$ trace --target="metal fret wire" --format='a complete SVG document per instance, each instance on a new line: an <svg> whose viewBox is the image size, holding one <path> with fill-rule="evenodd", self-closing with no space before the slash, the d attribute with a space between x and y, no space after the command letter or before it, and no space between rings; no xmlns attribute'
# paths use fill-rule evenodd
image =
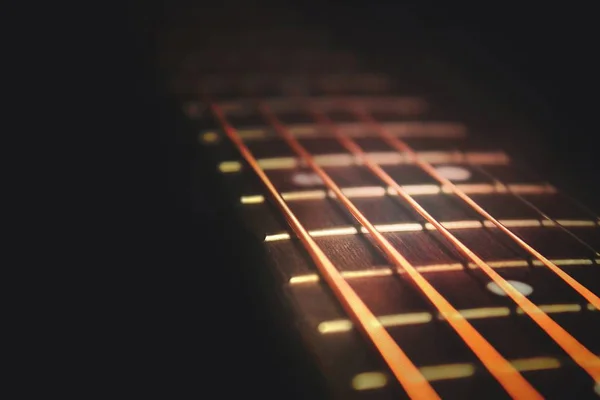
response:
<svg viewBox="0 0 600 400"><path fill-rule="evenodd" d="M385 175L387 183L395 188L397 192L409 202L411 206L431 223L464 254L472 260L497 284L578 364L597 382L600 382L600 358L591 352L571 335L510 284L488 265L463 244L424 210L390 177L377 165L382 174L376 174L383 179ZM421 160L411 148L403 141L389 134L376 120L361 109L355 107L351 108L363 122L369 124L389 144L400 152L404 152L413 158L414 163L419 166L442 185L448 187L470 206L500 229L537 258L546 266L597 308L600 308L600 298L563 271L557 266L530 246L498 221L468 196L447 179L440 175L431 164ZM352 139L344 138L352 143ZM357 144L355 149L361 149ZM364 159L369 160L365 155Z"/></svg>
<svg viewBox="0 0 600 400"><path fill-rule="evenodd" d="M312 238L287 205L270 180L258 164L256 160L236 131L227 121L223 113L217 105L212 102L211 109L223 127L226 134L262 181L287 220L305 247L326 281L348 314L356 320L357 325L376 347L394 375L412 399L439 399L439 396L422 374L389 334L376 317L364 303Z"/></svg>
<svg viewBox="0 0 600 400"><path fill-rule="evenodd" d="M413 159L414 163L439 182L444 187L448 187L455 194L481 215L491 222L523 248L534 256L587 300L596 307L600 309L600 298L561 269L511 231L486 211L448 179L439 174L431 164L419 158L414 150L403 141L389 134L385 128L363 110L353 107L353 110L362 121L375 129L382 138L398 151L406 153ZM600 378L600 371L598 371L598 378Z"/></svg>
<svg viewBox="0 0 600 400"><path fill-rule="evenodd" d="M341 190L322 168L316 164L310 154L285 128L267 106L263 104L260 108L263 114L276 131L321 178L328 187L359 222L363 226L370 232L387 255L394 263L403 268L423 293L445 318L488 370L513 398L543 398L508 361L423 277L392 245L368 220L344 194ZM335 137L344 144L341 140L342 136L334 132Z"/></svg>
<svg viewBox="0 0 600 400"><path fill-rule="evenodd" d="M564 231L595 254L599 254L597 249L595 249L574 233L566 226L556 220L545 213L539 208L524 198L521 194L517 193L503 182L498 179L480 166L468 163L469 166L487 176L497 184L504 186L508 192L517 198L542 217L553 222ZM591 217L597 218L594 214L587 209L583 208ZM582 208L579 204L575 204L580 208Z"/></svg>

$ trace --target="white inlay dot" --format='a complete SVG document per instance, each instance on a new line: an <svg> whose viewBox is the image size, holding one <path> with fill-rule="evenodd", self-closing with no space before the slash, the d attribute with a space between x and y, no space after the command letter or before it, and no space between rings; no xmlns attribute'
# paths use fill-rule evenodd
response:
<svg viewBox="0 0 600 400"><path fill-rule="evenodd" d="M320 185L324 183L319 176L314 173L297 173L292 176L293 183L299 186L309 186Z"/></svg>
<svg viewBox="0 0 600 400"><path fill-rule="evenodd" d="M511 280L507 280L508 283L512 285L515 289L525 296L529 296L533 291L533 287L525 283L518 281ZM489 282L487 285L487 289L493 293L500 296L507 296L503 289L494 282Z"/></svg>
<svg viewBox="0 0 600 400"><path fill-rule="evenodd" d="M443 166L436 168L436 171L445 178L454 181L463 181L468 180L471 176L471 172L467 169L461 167L451 166Z"/></svg>

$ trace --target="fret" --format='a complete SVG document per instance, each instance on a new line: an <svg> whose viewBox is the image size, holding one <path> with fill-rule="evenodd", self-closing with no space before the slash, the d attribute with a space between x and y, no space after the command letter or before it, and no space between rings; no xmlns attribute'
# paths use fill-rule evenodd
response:
<svg viewBox="0 0 600 400"><path fill-rule="evenodd" d="M564 259L551 261L560 266L571 275L580 277L586 282L599 279L598 270L592 269L588 266L594 265L591 259ZM395 270L386 266L365 266L365 268L352 271L342 271L342 275L347 279L364 279L373 277L393 275L396 273L403 274L406 272L401 269ZM416 265L416 270L423 274L452 271L465 271L464 263L442 263L440 264ZM522 269L530 267L531 262L524 260L509 260L486 261L491 268L498 269ZM320 280L318 275L306 270L295 274L286 275L289 285L314 283ZM588 285L590 290L595 293L600 292L598 285L592 282ZM479 268L474 264L468 262L468 268L473 269ZM588 304L588 309L592 311L596 310L593 305ZM533 264L539 267L539 263L534 262Z"/></svg>
<svg viewBox="0 0 600 400"><path fill-rule="evenodd" d="M320 110L337 125L341 134L356 138L359 145L448 230L504 278L521 284L531 292L522 293L592 351L600 355L597 338L600 313L562 280L471 209L414 164L407 156L378 139L375 131L342 108L346 102L358 102L393 135L402 138L424 159L523 239L597 294L600 254L589 248L600 249L598 217L561 203L555 189L540 178L514 169L507 155L487 143L464 139L468 128L419 98L370 97L363 100L358 94L394 90L395 83L384 76L336 73L359 66L355 56L323 46L318 52L283 48L285 33L270 32L257 39L229 40L235 48L218 57L199 57L188 65L190 75L200 70L261 72L232 79L232 74L207 76L202 81L190 79L190 92L199 90L217 100L258 162L241 160L237 152L227 148L222 130L199 131L199 142L212 148L219 169L239 202L238 207L248 226L263 240L273 268L282 279L285 295L297 312L299 326L341 398L396 398L404 394L390 370L354 327L330 288L324 284L316 267L325 273L326 267L315 257L316 266L280 214L271 210L277 191L308 232L295 228L305 244L313 239L345 279L443 398L506 397L506 393L451 327L426 300L401 267L391 266L369 233L354 220L316 174L309 169L256 111L256 96L271 97L266 101L315 160L384 236L468 321L548 398L564 392L559 385L590 388L573 397L584 398L593 391L593 383L563 350L509 299L490 289L490 277L451 246L433 226L415 213L395 191L378 180L322 126L301 111L306 106ZM269 198L262 182L250 177L247 161L260 174L262 168L275 187ZM262 41L276 42L273 47L259 53L254 45ZM277 70L303 71L286 79ZM590 246L584 245L551 221L555 221ZM539 208L550 220L544 217L526 202ZM337 72L316 75L317 69ZM203 118L200 106L195 116ZM225 43L214 42L216 50Z"/></svg>
<svg viewBox="0 0 600 400"><path fill-rule="evenodd" d="M441 324L434 318L428 318L427 307L418 296L410 297L410 287L395 287L403 284L396 277L380 277L367 280L352 281L353 287L376 313L383 322L387 322L388 329L394 338L402 345L401 340L407 341L405 347L418 366L431 365L426 359L438 363L445 359L450 364L470 364L477 370L477 364L464 348L461 341L452 339L452 331L448 332L444 330L445 325ZM499 348L503 354L516 355L508 359L528 359L519 362L520 370L533 371L570 367L554 360L549 368L547 360L566 359L556 345L529 320L513 311L507 317L506 312L497 313L489 318L484 318L485 312L491 315L496 308L484 309L477 314L468 309L463 311L477 328ZM343 328L344 315L326 311L322 306L323 302L313 295L308 295L313 301L313 313L305 312L309 315L320 315L311 324L325 337L333 337L337 340L344 340L352 331L344 328L336 333L327 334L327 329ZM453 283L461 288L460 293L472 295L477 292L483 299L487 294L481 290L475 292L479 287L466 281L455 282L456 276L450 279L445 275L446 279L436 281L438 289L447 293L458 293L450 288L443 288L443 284ZM576 381L589 382L589 378L577 370L563 371L551 380L560 378L564 382ZM544 392L550 385L548 375L539 375L537 387ZM581 315L550 312L554 319L560 319L564 325L570 325L564 318L577 317ZM490 387L486 384L486 394L490 394ZM400 305L404 313L398 313ZM573 323L581 326L581 321ZM546 359L539 359L541 354ZM395 301L384 301L391 298ZM563 362L569 365L569 360ZM546 279L539 282L546 283ZM458 376L453 379L462 378ZM564 282L554 282L560 284Z"/></svg>
<svg viewBox="0 0 600 400"><path fill-rule="evenodd" d="M531 381L535 386L542 388L542 394L548 398L561 397L571 397L581 399L596 399L598 390L590 389L589 380L583 376L566 361L559 358L540 356L529 358L521 358L510 360L517 370L522 371L527 379ZM489 382L480 377L480 369L477 365L468 363L455 364L455 363L420 367L423 373L429 380L436 381L435 387L443 398L490 398ZM375 386L368 391L369 396L381 394L376 390L385 390L388 381L377 380L373 379ZM371 371L362 374L370 374L375 377L386 376L383 372L376 371ZM356 376L361 377L362 373Z"/></svg>
<svg viewBox="0 0 600 400"><path fill-rule="evenodd" d="M467 208L463 207L448 195L419 196L420 203L427 209L460 240L486 261L498 262L503 261L527 260L531 257L512 241L500 233L497 228L487 222L484 229L479 219ZM565 264L562 260L577 259L590 261L596 255L559 229L542 226L540 221L535 219L502 220L521 237L531 243L540 241L538 251L559 264ZM334 201L325 199L325 192L315 192L323 195L316 198L294 201L290 201L289 205L314 236L342 236L351 234L365 233L364 229L353 228L353 219ZM358 209L383 232L395 232L400 235L404 231L415 233L423 229L423 219L399 200L386 197L355 197L353 200ZM247 204L246 217L258 231L258 235L276 235L286 231L285 224L275 222L265 204ZM454 263L456 259L411 260L416 265ZM577 230L580 237L586 238L598 233L597 229L582 228ZM419 249L426 244L417 242L413 246L403 250L410 253L411 248ZM425 224L425 229L434 230L429 224Z"/></svg>
<svg viewBox="0 0 600 400"><path fill-rule="evenodd" d="M417 325L394 326L388 328L391 336L397 341L399 345L406 349L407 355L413 359L417 365L425 365L437 363L477 363L474 355L468 351L467 347L454 330L444 323L435 321L437 322ZM497 383L488 388L492 392L498 389Z"/></svg>
<svg viewBox="0 0 600 400"><path fill-rule="evenodd" d="M318 333L318 326L320 322L328 320L339 320L346 315L337 304L334 297L325 286L318 285L291 288L290 295L299 311L300 319L307 325L313 349L319 357L321 366L332 379L332 383L336 385L337 392L345 398L356 398L356 392L350 384L354 376L366 369L378 371L385 371L391 377L386 382L386 389L383 393L388 394L398 390L398 385L392 378L380 358L376 356L370 348L364 345L364 339L355 331L347 332L343 335L323 335Z"/></svg>
<svg viewBox="0 0 600 400"><path fill-rule="evenodd" d="M554 356L562 358L566 356L560 349L534 322L522 314L508 318L496 318L476 319L472 320L473 325L503 354L508 358L529 357L540 355ZM599 326L600 319L588 312L571 312L555 313L549 312L550 316L596 354L600 351L596 340L587 333L576 329L577 326L587 326L593 333Z"/></svg>
<svg viewBox="0 0 600 400"><path fill-rule="evenodd" d="M256 160L236 132L228 123L219 107L212 103L211 108L225 130L227 135L237 147L268 189L274 200L291 225L298 236L306 247L319 270L327 278L327 282L345 308L359 324L362 331L377 349L398 381L411 397L420 396L434 399L439 397L423 377L411 360L377 321L375 316L346 281L336 268L334 264L299 221L283 200L278 194L277 190L261 168ZM278 131L312 169L320 175L330 189L334 191L347 207L350 203L329 177L312 159L300 144L294 139L280 131L277 126ZM516 375L510 387L503 383L509 391L520 382L523 389L536 393L534 389L525 382L520 375ZM382 243L382 236L369 224L369 231L378 237L378 242ZM502 383L503 377L496 374L480 354L479 356L490 370ZM265 116L275 125L274 116L265 112ZM500 356L495 356L506 363ZM354 215L359 212L353 211Z"/></svg>
<svg viewBox="0 0 600 400"><path fill-rule="evenodd" d="M504 393L492 391L494 383L484 375L481 375L481 368L474 364L466 363L462 364L452 364L433 367L434 368L439 368L441 374L451 376L449 378L436 381L436 388L443 398L471 398L494 398L497 396L502 399L505 395Z"/></svg>
<svg viewBox="0 0 600 400"><path fill-rule="evenodd" d="M547 226L556 226L557 224L564 228L578 239L582 241L588 246L595 250L596 254L600 254L600 229L595 221L596 216L590 212L580 207L565 196L556 192L555 194L539 195L527 194L521 195L522 199L546 217L550 218L550 220L543 220L541 223Z"/></svg>
<svg viewBox="0 0 600 400"><path fill-rule="evenodd" d="M449 362L456 363L458 358L462 362L465 358L464 352L459 355L456 349L465 345L457 339L456 343L449 339L449 334L453 334L453 331L440 333L440 328L434 329L433 325L424 327L418 324L414 324L410 326L397 322L403 320L398 317L391 317L395 315L401 315L401 313L392 313L393 310L383 308L380 310L389 312L381 315L390 315L389 321L393 324L395 319L397 325L388 328L394 339L399 340L397 336L410 342L415 354L408 354L416 360L419 357L425 358L424 354L427 354L426 350L432 349L431 341L433 337L433 343L444 343L444 345L439 345L433 346L433 350L430 354L432 359L439 363L441 359ZM552 341L548 339L546 335L541 335L539 329L530 326L524 328L520 326L518 331L514 328L510 329L511 335L516 332L515 337L510 336L511 343L515 342L515 346L511 347L513 349L517 348L516 352L522 357L525 349L531 349L527 354L537 355L540 354L556 354L556 347ZM436 284L435 277L433 280L436 287L444 294L458 293L456 287L444 289L444 284L452 283L457 284L461 289L460 293L468 293L473 296L475 286L470 286L463 280L457 280L457 276L450 278L445 275L446 279L441 279ZM381 292L380 301L389 297L389 293L382 289L369 289L366 282L371 282L373 278L366 280L361 279L352 281L354 287L369 304L372 308L376 309L374 302L378 298L368 300L366 292L374 295ZM490 323L483 327L477 317L473 322L476 328L485 331L486 338L497 336L497 340L501 341L507 339L506 329L505 325L494 325L494 323ZM535 286L544 287L543 284L548 284L549 281L546 276L544 279L538 280L538 286L533 279L527 280L525 276L508 276L513 279L520 278L521 281L526 281L533 284L534 288ZM555 299L554 295L558 292L565 294L573 293L565 290L547 289L546 293L551 294L551 300ZM379 307L386 307L390 304L411 304L405 301L393 301L391 302L382 302ZM417 318L413 315L416 313L422 313L428 311L416 311L420 309L415 307L410 311L413 311L412 321L424 320L422 316ZM443 272L443 274L456 273L462 278L466 276L463 270L453 272ZM480 298L462 304L483 303ZM418 345L418 339L427 337L430 340L423 340L422 347ZM542 389L546 384L546 379L542 379L539 385ZM339 316L332 316L332 318L324 319L325 321L332 320L339 320ZM391 293L407 293L407 289L403 291L395 290ZM532 342L532 332L538 333L539 337L535 337ZM428 279L432 280L436 273L428 274ZM572 375L563 373L562 376L568 375L570 380L575 379ZM579 379L583 379L580 372L574 375ZM551 276L546 270L539 270L536 272L541 272ZM540 290L535 290L534 294L539 297ZM434 332L431 336L427 331L431 328ZM573 301L573 297L560 300ZM490 389L488 384L486 388L488 394ZM353 249L357 246L352 245L348 248ZM584 339L578 335L577 338L583 341ZM456 299L452 299L453 303L458 303ZM412 336L409 330L415 330ZM338 335L335 340L337 341L341 340ZM504 300L498 296L497 301ZM322 308L322 303L318 302L319 307ZM497 332L504 332L503 336ZM559 284L565 284L561 281L558 281ZM420 361L416 365L422 365ZM490 333L484 330L489 329ZM380 277L374 279L384 279ZM365 289L360 289L361 285ZM487 318L485 322L490 322ZM434 334L438 331L438 336ZM435 340L436 336L440 340ZM338 371L341 368L337 366ZM449 345L450 348L444 347ZM413 248L418 247L413 245ZM482 286L479 286L480 291ZM397 278L389 277L391 279Z"/></svg>
<svg viewBox="0 0 600 400"><path fill-rule="evenodd" d="M428 214L409 196L402 192L398 184L380 168L366 159L365 162L373 172L395 188L399 193L425 216L431 224L435 225L450 241L483 270L493 280L494 284L501 287L513 301L523 307L528 316L541 328L591 376L597 380L598 372L594 362L599 360L587 349L565 331L544 313L533 303L526 298L527 293L522 293L505 280L467 248ZM394 258L397 265L402 265L411 274L423 279L411 266L409 267L405 259L391 247L389 242L368 222L362 222L366 219L356 210L352 212L356 217L377 239L378 243L383 247L390 258ZM484 352L483 348L467 342L488 369L513 396L515 387L518 381L525 385L522 389L526 388L536 394L535 389L523 380L522 375L516 374L513 382L504 381L502 377L495 370L483 356ZM323 124L327 124L344 145L357 156L362 156L362 150L352 148L356 146L351 139L342 137L333 127L333 123L320 113ZM446 185L451 185L449 179L442 176L440 172L432 173L434 167L421 160L415 160L421 167ZM401 151L404 149L414 157L412 150L399 140L387 136L388 142ZM595 305L598 298L576 286L577 282L569 283ZM466 331L462 333L457 322L453 320L448 321L466 342L467 338ZM412 277L427 295L426 288L436 294L432 286L425 285L425 281L420 282ZM455 187L451 186L456 193L464 198L474 208L480 208ZM557 273L563 272L538 254L537 256ZM364 122L371 122L374 127L381 128L365 113L361 117ZM469 324L463 325L472 330L471 336L485 340ZM295 140L282 129L278 129L282 135L287 137L288 142L292 145ZM348 209L355 209L351 202L341 195L341 191L337 188ZM506 361L485 341L486 345L505 365ZM313 163L313 168L322 175L324 179L329 178ZM297 153L301 154L306 151L298 145ZM448 302L447 308L457 313ZM382 137L386 137L387 132L381 131ZM330 188L335 189L334 183L329 183ZM436 303L436 307L442 311L441 306ZM457 320L465 323L464 319ZM512 235L509 230L504 231ZM504 227L498 224L500 228L505 229ZM489 215L487 219L493 219ZM361 115L358 111L356 115ZM271 120L275 124L276 120ZM308 156L304 156L309 161ZM529 247L530 251L535 252Z"/></svg>
<svg viewBox="0 0 600 400"><path fill-rule="evenodd" d="M431 320L425 323L402 325L389 324L388 331L401 347L406 349L407 355L418 365L424 365L436 363L466 361L475 362L477 358L469 352L464 344L451 328L440 322ZM422 314L428 312L429 306L411 285L392 276L371 278L367 281L362 280L350 281L353 288L377 315L394 315L400 312L406 313L410 312ZM323 319L317 318L313 322L318 330L320 323L324 321L335 321L345 317L341 315L335 316L330 310L326 317L323 310L319 310L319 303L315 302L312 311ZM323 336L343 337L349 333L345 331L334 335L321 334ZM302 289L309 287L302 285ZM322 324L320 331L324 331ZM389 297L392 301L386 301ZM307 314L311 313L307 309Z"/></svg>
<svg viewBox="0 0 600 400"><path fill-rule="evenodd" d="M460 340L452 337L453 333L447 326L427 317L428 313L423 310L425 305L416 300L419 296L409 297L410 287L402 287L402 283L393 277L379 277L366 280L352 281L353 287L370 307L380 316L380 320L387 323L388 329L394 338L407 349L408 355L419 365L431 364L426 361L443 362L477 365ZM532 323L523 317L507 317L504 311L499 317L483 318L484 312L477 314L466 308L465 313L476 327L486 332L486 337L494 338L499 344L508 343L502 354L517 355L509 358L535 357L552 355L564 358L557 346ZM472 293L478 287L461 281L461 293ZM524 370L544 369L543 365L522 362L520 367ZM568 377L577 376L580 380L585 379L583 374L579 371ZM332 336L343 337L348 331L344 330ZM321 333L326 332L327 326L320 323ZM453 282L453 279L445 279L438 281L444 283ZM458 291L447 289L443 292L454 293ZM541 388L545 386L546 381L542 380ZM481 291L480 296L485 297L486 293ZM398 313L401 304L403 313ZM325 321L340 321L339 318ZM490 312L490 308L480 310ZM333 323L328 327L336 327ZM489 395L489 385L486 390ZM394 301L385 301L390 298Z"/></svg>
<svg viewBox="0 0 600 400"><path fill-rule="evenodd" d="M571 362L562 353L547 335L542 332L534 323L525 317L511 319L509 325L505 319L487 319L473 320L473 325L495 346L510 359L536 357L540 356L563 359L565 368L561 369L560 374L540 374L531 382L541 391L543 395L551 398L557 393L565 393L560 391L552 393L553 380L559 380L563 386L570 386L576 384L581 388L586 388L590 393L593 386L593 380L579 369L573 368ZM532 374L528 374L524 376L529 379Z"/></svg>
<svg viewBox="0 0 600 400"><path fill-rule="evenodd" d="M541 225L551 227L555 225L550 220L546 220L539 212L517 197L511 194L479 195L475 194L470 197L502 223L512 228L520 225L525 226L537 226ZM565 213L559 214L563 208L557 208L553 214L555 217L562 216L563 218L557 220L574 235L588 245L595 249L600 248L600 232L592 219L586 214L577 211L574 213L566 208ZM554 207L561 204L559 203L552 205L556 194L550 193L544 194L528 194L520 195L527 200L532 200L536 202L549 204ZM484 221L484 225L493 228L494 225L488 221ZM578 217L582 219L569 219Z"/></svg>
<svg viewBox="0 0 600 400"><path fill-rule="evenodd" d="M384 326L391 327L433 324L444 319L441 315L436 314L408 282L393 276L374 276L367 279L353 279L349 282L376 314ZM467 304L467 308L458 308L459 312L468 320L494 320L497 325L504 323L509 325L516 320L526 318L522 310L500 296L492 294L479 282L468 274L454 271L427 274L427 279L431 282L443 293L448 293L457 306ZM583 322L588 321L592 327L600 322L597 318L597 310L592 310L578 302L579 298L564 296L557 302L552 297L552 291L561 288L558 282L548 285L541 276L531 278L522 271L521 279L528 279L536 288L530 297L539 304L541 309L557 320L562 320L565 326L575 325L584 326ZM345 333L353 329L352 323L339 315L331 315L320 310L313 329L324 335ZM591 337L586 330L581 330L581 337L585 337L592 349L598 349L598 344L592 343ZM554 347L550 346L549 354L556 354ZM472 309L473 301L477 301L480 306ZM305 287L313 287L318 285L301 285ZM386 297L395 301L385 301ZM544 298L551 301L542 302Z"/></svg>
<svg viewBox="0 0 600 400"><path fill-rule="evenodd" d="M299 169L297 173L292 174L290 178L281 178L281 171L273 171L272 175L283 181L291 181L288 185L289 191L283 191L282 196L289 201L301 201L309 199L321 199L327 197L334 197L333 193L324 190L316 178L305 170ZM244 173L240 172L241 164L237 162L229 163L221 163L222 172L227 173L225 177L232 190L240 195L240 203L264 202L260 185L253 185L249 182L243 180ZM386 187L373 185L374 186L364 186L342 187L343 192L351 198L383 197L386 193ZM413 196L434 196L440 194L440 187L433 184L423 185L405 185L401 186L407 193ZM520 219L516 218L518 210L513 213L501 213L513 219L502 219L501 222L507 226L540 226L543 221L534 218L528 219ZM482 191L479 187L463 189L465 193L475 193L480 198L484 198L493 204L497 193L492 190ZM581 221L562 221L569 226L576 226ZM398 195L391 187L387 187L387 194L392 196ZM494 226L490 221L483 221L484 225L490 227ZM584 226L591 226L591 222L585 222ZM279 162L287 162L287 160L272 160ZM544 186L539 188L540 192L545 190ZM550 226L547 220L544 224ZM269 165L260 163L262 166ZM272 172L266 168L270 174Z"/></svg>
<svg viewBox="0 0 600 400"><path fill-rule="evenodd" d="M547 219L541 221L543 225L551 227L558 224L568 232L598 254L600 247L600 233L595 222L596 215L578 204L563 194L554 191L550 191L545 193L535 193L530 189L519 195L519 199L526 207L515 204L517 203L514 199L510 199L510 208L508 203L503 206L496 205L496 213L520 213L523 215L541 215ZM540 182L541 180L537 175L525 169L522 168L524 179L530 182ZM481 199L483 207L490 212L483 203L487 201L489 206L489 198L485 199ZM489 167L481 168L487 172ZM497 170L495 174L502 175ZM508 200L511 196L506 196Z"/></svg>
<svg viewBox="0 0 600 400"><path fill-rule="evenodd" d="M369 235L350 234L352 235L336 235L315 237L315 241L322 247L324 252L334 261L342 273L360 272L360 275L349 275L348 279L364 277L380 274L391 274L391 267L389 263L371 242ZM435 233L419 231L415 232L384 233L385 237L415 266L423 266L424 272L435 269L430 266L449 265L460 265L462 258L453 248L446 247ZM295 277L304 277L296 280L298 282L315 282L319 280L307 276L316 273L314 268L301 261L303 257L293 245L294 241L288 239L279 241L270 241L266 243L268 249L275 254L274 259L276 269L284 275L286 282ZM291 261L286 258L286 252L295 253L289 256ZM258 217L254 221L261 221Z"/></svg>
<svg viewBox="0 0 600 400"><path fill-rule="evenodd" d="M552 340L541 331L519 308L515 309L513 303L505 297L494 295L485 290L485 283L489 281L482 274L479 280L458 271L428 274L428 278L439 291L460 308L475 304L488 308L463 311L479 330L494 343L498 342L498 347L509 358L537 355L541 354L562 356L562 353ZM505 278L529 283L534 289L528 297L556 320L572 334L595 352L600 351L597 344L590 340L590 335L581 335L572 327L576 325L594 327L600 320L590 320L588 314L579 303L580 298L566 288L564 283L544 270L509 269L502 271Z"/></svg>
<svg viewBox="0 0 600 400"><path fill-rule="evenodd" d="M316 154L315 160L319 165L332 167L361 165L361 159L346 153L335 153L333 154ZM285 169L295 168L300 162L299 158L288 156L282 157L267 157L258 159L264 170ZM371 159L383 167L391 165L410 164L412 163L401 154L393 152L372 152L367 154ZM241 162L232 159L236 158L231 151L227 150L214 155L222 160L218 167L223 173L239 171L242 166ZM506 192L505 188L501 186L494 186L490 184L457 184L461 189L472 193ZM553 188L546 185L529 185L525 186L516 186L511 190L516 193L539 193L554 192ZM436 152L435 157L437 161L456 161L463 156L456 153ZM503 161L497 159L496 154L492 153L486 155L479 153L477 162L483 164L496 164ZM256 146L259 152L268 152L278 145L277 141L269 140ZM411 180L417 184L423 181L423 184L433 184L432 179L420 173ZM212 142L217 141L212 131L200 140ZM390 168L390 174L402 174L404 168ZM288 154L288 149L282 146L281 153ZM236 169L228 168L228 165L237 165ZM467 159L463 161L468 161L469 154L466 154ZM405 181L408 177L401 175Z"/></svg>

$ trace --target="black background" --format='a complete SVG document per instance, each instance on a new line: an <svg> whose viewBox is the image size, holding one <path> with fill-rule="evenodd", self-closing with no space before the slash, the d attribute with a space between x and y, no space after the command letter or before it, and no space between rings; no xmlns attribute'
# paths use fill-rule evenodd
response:
<svg viewBox="0 0 600 400"><path fill-rule="evenodd" d="M250 239L240 230L229 205L220 201L218 183L211 174L196 165L197 176L191 171L194 154L190 130L179 111L177 103L162 89L164 75L156 66L156 38L175 11L192 2L131 2L126 10L128 36L121 39L130 45L121 64L125 85L119 95L128 108L123 118L147 139L155 137L159 153L149 161L161 171L154 178L152 192L134 193L145 221L128 232L144 238L136 250L138 267L147 267L139 290L133 289L130 302L143 318L132 318L123 325L130 331L119 342L117 357L150 366L152 377L141 381L142 387L162 389L167 393L202 394L208 387L220 390L223 395L240 389L248 393L275 394L280 398L303 397L314 388L305 383L316 379L300 375L308 372L299 355L294 353L295 339L280 339L280 328L272 323L261 295L269 291L269 282L258 280L249 272L261 257ZM447 59L453 73L466 79L473 96L479 96L495 111L494 116L510 118L528 133L518 147L549 180L598 210L597 94L600 88L597 72L600 65L596 59L597 35L591 6L510 3L408 2L354 1L347 2L288 2L316 20L342 32L353 26L358 46L367 52L392 47L404 32L395 17L398 12L412 11L414 21L426 29L421 44L437 49L440 57ZM145 171L147 161L131 156L135 171ZM198 196L192 197L193 184L207 189ZM347 16L341 21L337 16L343 12ZM151 208L145 199L153 197Z"/></svg>

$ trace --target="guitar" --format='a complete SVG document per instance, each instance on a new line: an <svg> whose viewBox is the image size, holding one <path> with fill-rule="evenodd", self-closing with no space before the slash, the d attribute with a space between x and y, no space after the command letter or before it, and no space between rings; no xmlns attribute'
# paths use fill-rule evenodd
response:
<svg viewBox="0 0 600 400"><path fill-rule="evenodd" d="M214 32L181 62L172 66L172 87L195 130L196 148L225 187L225 197L265 254L265 263L253 264L252 274L266 276L270 283L260 289L285 310L277 313L292 335L300 335L303 353L313 368L327 398L598 398L600 396L600 219L598 215L548 182L502 148L494 123L474 118L469 103L446 95L436 83L405 65L393 74L365 70L357 57L314 28L306 31L258 23L259 28Z"/></svg>

